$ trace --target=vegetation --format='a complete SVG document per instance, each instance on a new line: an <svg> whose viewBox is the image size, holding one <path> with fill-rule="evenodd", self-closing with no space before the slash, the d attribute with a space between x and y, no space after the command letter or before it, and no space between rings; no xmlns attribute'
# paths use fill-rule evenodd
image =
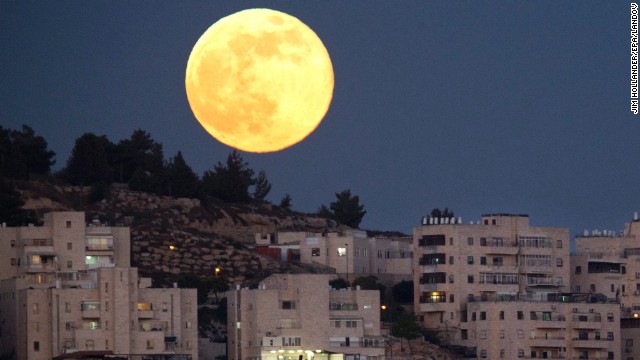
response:
<svg viewBox="0 0 640 360"><path fill-rule="evenodd" d="M395 302L403 304L413 303L414 299L414 285L413 281L402 280L401 282L395 284L392 288L392 295Z"/></svg>
<svg viewBox="0 0 640 360"><path fill-rule="evenodd" d="M411 355L411 345L410 341L419 338L423 336L422 332L422 328L418 320L417 316L413 313L407 312L403 312L400 316L398 320L392 325L391 330L391 335L397 337L401 339L401 348L403 350L402 339L407 339L409 346L409 352Z"/></svg>
<svg viewBox="0 0 640 360"><path fill-rule="evenodd" d="M442 210L438 208L434 208L431 212L431 217L436 218L451 218L455 216L453 211L448 209L449 208L445 207L444 210Z"/></svg>
<svg viewBox="0 0 640 360"><path fill-rule="evenodd" d="M24 202L21 198L20 193L16 191L13 182L9 179L0 177L0 222L6 223L7 226L23 226L29 223L36 223L35 215L31 212L23 209Z"/></svg>
<svg viewBox="0 0 640 360"><path fill-rule="evenodd" d="M359 196L350 194L352 192L348 189L336 194L336 201L330 203L329 209L325 205L321 205L317 212L319 216L335 220L339 223L354 228L358 228L366 212L364 209L364 205L360 205L359 200Z"/></svg>
<svg viewBox="0 0 640 360"><path fill-rule="evenodd" d="M35 134L34 130L27 125L23 125L21 131L15 130L5 129L0 125L0 175L14 179L23 180L28 180L35 176L49 175L50 167L56 162L53 160L55 153L47 149L48 145L44 138Z"/></svg>

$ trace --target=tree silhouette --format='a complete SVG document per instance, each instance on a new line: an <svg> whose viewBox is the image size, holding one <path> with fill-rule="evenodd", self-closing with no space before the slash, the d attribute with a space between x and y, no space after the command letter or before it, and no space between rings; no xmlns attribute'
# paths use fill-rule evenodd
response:
<svg viewBox="0 0 640 360"><path fill-rule="evenodd" d="M391 328L391 335L401 338L401 349L403 349L402 343L402 339L407 339L409 346L409 350L410 356L412 352L411 345L410 341L418 338L422 337L422 328L415 314L407 312L403 312L400 316L398 320L394 322Z"/></svg>
<svg viewBox="0 0 640 360"><path fill-rule="evenodd" d="M396 302L404 304L408 303L412 303L414 300L413 296L414 294L414 285L413 281L402 280L402 281L393 285L392 290L392 294L393 298Z"/></svg>
<svg viewBox="0 0 640 360"><path fill-rule="evenodd" d="M218 162L214 167L214 171L208 170L204 172L202 181L204 190L207 195L215 197L228 202L246 202L250 200L249 187L255 184L254 171L248 167L248 163L244 161L240 154L235 150L227 156L227 160L225 164Z"/></svg>
<svg viewBox="0 0 640 360"><path fill-rule="evenodd" d="M0 223L6 223L7 226L24 226L30 223L35 223L36 219L33 213L22 208L24 202L21 197L20 193L16 190L12 181L6 178L0 176Z"/></svg>
<svg viewBox="0 0 640 360"><path fill-rule="evenodd" d="M255 188L253 194L253 198L260 201L264 200L266 196L267 196L271 189L271 185L267 179L266 173L264 170L260 170L256 179L255 180Z"/></svg>
<svg viewBox="0 0 640 360"><path fill-rule="evenodd" d="M199 196L200 181L198 177L189 165L185 161L180 151L170 160L167 166L169 193L169 195L180 197L189 197L191 198Z"/></svg>
<svg viewBox="0 0 640 360"><path fill-rule="evenodd" d="M436 218L450 218L454 217L454 212L446 207L445 206L444 210L440 210L439 208L434 208L431 212L431 217Z"/></svg>
<svg viewBox="0 0 640 360"><path fill-rule="evenodd" d="M364 210L364 205L359 205L359 196L351 196L351 191L348 189L335 194L337 200L330 204L330 209L333 216L333 219L342 224L354 228L358 228L358 227L366 213Z"/></svg>
<svg viewBox="0 0 640 360"><path fill-rule="evenodd" d="M27 125L23 125L21 131L5 129L0 126L0 174L14 179L27 180L33 175L45 175L50 172L50 168L55 162L53 159L56 154L52 151L48 150L46 140L41 136L36 135L33 129Z"/></svg>
<svg viewBox="0 0 640 360"><path fill-rule="evenodd" d="M108 152L113 150L115 145L108 140L105 136L98 136L92 133L86 133L76 139L74 147L65 167L62 171L62 176L69 182L74 185L91 185L99 183L111 184L111 168L109 162Z"/></svg>
<svg viewBox="0 0 640 360"><path fill-rule="evenodd" d="M291 203L292 199L290 195L290 194L287 193L281 200L279 206L283 209L290 212L292 204Z"/></svg>

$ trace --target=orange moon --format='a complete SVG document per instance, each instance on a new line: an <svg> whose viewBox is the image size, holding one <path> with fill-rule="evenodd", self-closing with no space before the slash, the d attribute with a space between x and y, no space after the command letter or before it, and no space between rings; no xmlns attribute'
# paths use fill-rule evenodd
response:
<svg viewBox="0 0 640 360"><path fill-rule="evenodd" d="M200 38L195 45L188 60L185 83L188 101L195 116L207 132L222 143L243 151L261 153L278 151L298 143L316 129L328 110L332 98L334 83L333 69L329 55L321 40L309 27L293 16L269 9L249 9L224 17L212 25Z"/></svg>

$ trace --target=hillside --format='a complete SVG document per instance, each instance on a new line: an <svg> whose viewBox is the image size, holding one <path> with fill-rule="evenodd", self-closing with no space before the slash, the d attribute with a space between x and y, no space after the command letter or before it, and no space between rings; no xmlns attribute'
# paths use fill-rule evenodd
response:
<svg viewBox="0 0 640 360"><path fill-rule="evenodd" d="M336 228L335 222L311 215L284 210L267 202L257 202L245 204L230 204L219 201L204 204L198 199L177 198L127 190L127 185L113 184L102 200L90 202L91 188L65 185L60 183L32 182L20 183L20 191L25 202L24 207L35 211L40 218L48 211L86 211L88 222L95 220L114 226L129 226L131 230L132 266L138 267L141 274L153 277L157 285L165 285L175 280L180 274L193 273L202 278L212 277L216 267L221 269L221 275L231 284L251 285L273 272L296 271L254 253L247 247L253 243L256 233L268 233L276 231L306 231L319 232L323 230Z"/></svg>

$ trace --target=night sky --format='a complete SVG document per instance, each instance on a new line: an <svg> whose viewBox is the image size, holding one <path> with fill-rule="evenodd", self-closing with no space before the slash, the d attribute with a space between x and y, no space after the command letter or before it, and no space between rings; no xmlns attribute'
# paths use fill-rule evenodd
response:
<svg viewBox="0 0 640 360"><path fill-rule="evenodd" d="M619 230L640 208L640 118L629 111L630 58L629 1L506 1L496 2L410 1L46 1L0 1L0 126L16 129L26 123L47 140L50 149L57 153L55 171L65 166L75 139L87 131L106 136L115 143L141 128L162 144L167 159L180 150L198 175L226 158L232 149L210 137L194 118L185 95L184 78L189 52L202 33L217 20L240 10L257 7L273 8L299 18L319 35L332 58L335 76L334 97L327 115L316 131L302 142L281 152L264 154L241 153L255 171L264 169L273 187L267 199L276 203L289 192L294 210L312 212L336 199L334 193L350 188L367 210L361 228L410 232L433 207L449 207L466 222L480 219L481 213L527 213L532 225L569 227L574 235L586 229Z"/></svg>

